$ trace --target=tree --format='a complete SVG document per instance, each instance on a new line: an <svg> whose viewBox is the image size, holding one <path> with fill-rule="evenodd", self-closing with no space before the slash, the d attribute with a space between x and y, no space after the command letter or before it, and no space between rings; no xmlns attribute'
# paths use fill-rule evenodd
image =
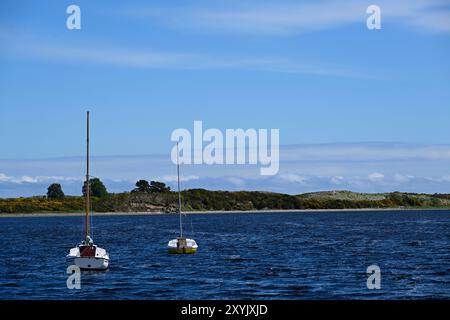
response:
<svg viewBox="0 0 450 320"><path fill-rule="evenodd" d="M102 198L107 196L108 194L107 190L103 183L100 179L97 178L93 178L89 180L90 182L90 195L94 197ZM83 185L82 190L83 196L86 196L86 180Z"/></svg>
<svg viewBox="0 0 450 320"><path fill-rule="evenodd" d="M160 182L156 181L151 181L150 184L150 192L153 193L159 193L170 192L170 187L167 187L165 183Z"/></svg>
<svg viewBox="0 0 450 320"><path fill-rule="evenodd" d="M148 181L144 180L140 180L135 183L136 188L132 190L132 192L136 192L149 193L151 192L151 187Z"/></svg>
<svg viewBox="0 0 450 320"><path fill-rule="evenodd" d="M48 199L63 199L65 195L60 184L56 183L52 183L48 188L47 195Z"/></svg>

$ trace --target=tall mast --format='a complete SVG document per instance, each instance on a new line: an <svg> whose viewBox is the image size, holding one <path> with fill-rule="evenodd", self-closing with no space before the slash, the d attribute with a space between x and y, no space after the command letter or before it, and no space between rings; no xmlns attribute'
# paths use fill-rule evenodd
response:
<svg viewBox="0 0 450 320"><path fill-rule="evenodd" d="M89 111L87 111L87 151L86 156L87 154L87 158L86 165L87 163L86 172L86 214L85 227L86 225L85 232L85 239L87 239L87 236L90 236L89 212L90 210L90 191L89 170Z"/></svg>
<svg viewBox="0 0 450 320"><path fill-rule="evenodd" d="M178 141L177 144L177 166L178 184L178 203L179 213L180 231L180 238L184 237L183 236L182 224L181 207L181 199L180 180L180 175L179 156L179 152Z"/></svg>

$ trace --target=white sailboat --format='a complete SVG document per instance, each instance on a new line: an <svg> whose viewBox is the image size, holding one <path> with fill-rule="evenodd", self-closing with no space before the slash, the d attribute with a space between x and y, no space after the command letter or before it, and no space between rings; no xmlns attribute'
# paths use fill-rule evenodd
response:
<svg viewBox="0 0 450 320"><path fill-rule="evenodd" d="M179 157L178 142L177 144L177 164L178 186L178 206L179 216L180 236L177 238L169 241L168 246L168 252L174 254L192 254L197 252L198 246L195 240L184 237L183 234L182 214L181 205L180 175Z"/></svg>
<svg viewBox="0 0 450 320"><path fill-rule="evenodd" d="M89 216L90 214L90 182L89 171L89 110L87 113L87 157L86 180L86 205L85 228L84 240L77 246L71 249L66 257L69 264L75 265L84 270L107 270L109 263L109 256L106 250L95 245L91 236Z"/></svg>

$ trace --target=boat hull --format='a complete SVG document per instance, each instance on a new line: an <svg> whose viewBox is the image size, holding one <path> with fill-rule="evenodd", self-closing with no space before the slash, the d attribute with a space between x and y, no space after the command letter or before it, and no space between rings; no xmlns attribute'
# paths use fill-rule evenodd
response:
<svg viewBox="0 0 450 320"><path fill-rule="evenodd" d="M168 252L171 254L195 254L197 252L197 248L190 248L185 247L181 248L168 248Z"/></svg>
<svg viewBox="0 0 450 320"><path fill-rule="evenodd" d="M108 269L109 263L109 259L104 258L90 257L77 257L73 258L69 258L67 259L68 263L74 265L78 266L81 270L97 270L99 271Z"/></svg>
<svg viewBox="0 0 450 320"><path fill-rule="evenodd" d="M94 244L88 245L83 244L71 249L66 257L69 264L78 266L81 270L104 270L108 269L109 263L109 256L105 249L98 247Z"/></svg>
<svg viewBox="0 0 450 320"><path fill-rule="evenodd" d="M169 241L168 246L168 252L171 254L193 254L197 252L198 246L194 239L190 239L182 238L178 238L173 240Z"/></svg>

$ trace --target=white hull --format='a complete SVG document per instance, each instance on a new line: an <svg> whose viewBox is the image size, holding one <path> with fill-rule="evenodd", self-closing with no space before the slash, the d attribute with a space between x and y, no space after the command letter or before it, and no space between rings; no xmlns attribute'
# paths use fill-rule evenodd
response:
<svg viewBox="0 0 450 320"><path fill-rule="evenodd" d="M90 247L92 247L94 251L93 255L87 256L83 256L83 254L80 254L80 247L83 248L83 246L78 246L71 249L69 253L66 257L69 264L78 266L80 269L87 270L106 270L109 265L109 256L107 252L103 249L94 245Z"/></svg>
<svg viewBox="0 0 450 320"><path fill-rule="evenodd" d="M67 259L70 264L78 266L80 269L85 270L104 270L108 269L109 264L109 260L104 258L84 257L79 257L77 258L69 258Z"/></svg>

